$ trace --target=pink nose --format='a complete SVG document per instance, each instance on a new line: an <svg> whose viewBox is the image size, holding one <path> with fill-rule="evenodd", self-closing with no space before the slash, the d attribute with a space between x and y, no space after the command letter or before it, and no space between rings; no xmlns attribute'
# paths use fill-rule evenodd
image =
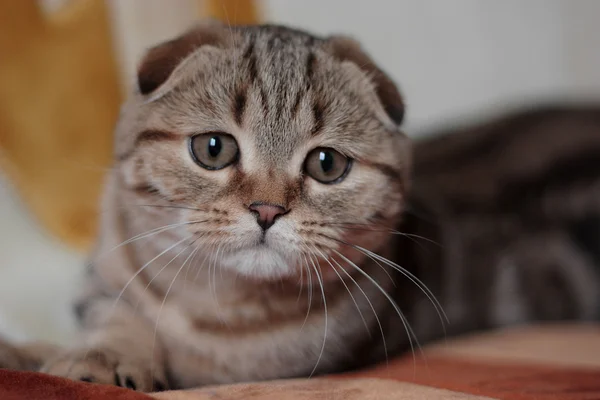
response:
<svg viewBox="0 0 600 400"><path fill-rule="evenodd" d="M262 203L260 202L253 202L249 207L250 211L256 214L258 224L265 231L271 227L274 224L277 217L286 213L286 210L282 206Z"/></svg>

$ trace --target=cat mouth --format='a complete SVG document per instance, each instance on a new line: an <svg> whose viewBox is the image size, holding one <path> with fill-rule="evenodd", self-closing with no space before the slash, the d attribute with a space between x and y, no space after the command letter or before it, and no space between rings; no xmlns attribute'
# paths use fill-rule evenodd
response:
<svg viewBox="0 0 600 400"><path fill-rule="evenodd" d="M258 241L259 242L258 245L261 246L267 246L268 248L268 244L266 242L266 232L262 232Z"/></svg>
<svg viewBox="0 0 600 400"><path fill-rule="evenodd" d="M256 244L255 245L250 247L249 249L251 250L258 251L262 251L275 253L282 256L281 252L276 249L272 244L268 242L264 235L258 239Z"/></svg>
<svg viewBox="0 0 600 400"><path fill-rule="evenodd" d="M271 279L293 274L295 269L289 253L281 251L272 245L267 240L263 242L258 239L254 244L231 253L223 259L223 265L234 269L243 275L261 279Z"/></svg>
<svg viewBox="0 0 600 400"><path fill-rule="evenodd" d="M268 237L268 231L263 231L259 234L258 234L255 240L254 248L261 249L267 248L268 249L274 250L273 242L273 238L272 237Z"/></svg>

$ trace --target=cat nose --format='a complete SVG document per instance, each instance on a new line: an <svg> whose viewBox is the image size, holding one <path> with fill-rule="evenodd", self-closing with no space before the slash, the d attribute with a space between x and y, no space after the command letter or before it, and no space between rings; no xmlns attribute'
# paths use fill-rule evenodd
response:
<svg viewBox="0 0 600 400"><path fill-rule="evenodd" d="M271 227L275 222L276 218L286 213L287 212L285 208L278 205L268 204L260 202L254 202L248 207L250 211L256 214L257 222L261 228L265 231Z"/></svg>

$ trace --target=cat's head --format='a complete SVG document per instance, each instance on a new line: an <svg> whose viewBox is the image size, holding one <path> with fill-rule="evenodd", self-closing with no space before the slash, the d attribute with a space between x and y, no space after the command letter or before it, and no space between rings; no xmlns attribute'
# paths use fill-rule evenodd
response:
<svg viewBox="0 0 600 400"><path fill-rule="evenodd" d="M216 255L222 267L232 269L243 275L264 279L296 276L302 268L320 268L326 280L340 266L351 271L350 261L357 262L364 256L354 245L376 252L390 236L388 231L397 221L402 210L410 170L410 144L399 128L404 110L402 99L393 83L352 40L342 37L318 38L299 31L277 26L229 27L206 22L178 38L149 50L138 70L138 89L125 106L117 129L116 150L123 187L137 203L163 205L151 213L161 212L172 223L187 223L179 228L192 246Z"/></svg>

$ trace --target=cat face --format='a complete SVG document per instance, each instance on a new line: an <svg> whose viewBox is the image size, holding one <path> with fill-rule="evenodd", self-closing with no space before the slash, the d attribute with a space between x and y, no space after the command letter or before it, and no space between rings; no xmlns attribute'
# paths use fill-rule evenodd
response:
<svg viewBox="0 0 600 400"><path fill-rule="evenodd" d="M117 130L117 152L124 189L138 203L164 205L159 210L170 223L185 223L178 233L202 253L209 254L222 266L247 276L262 279L276 279L310 273L315 278L329 279L346 270L351 272L364 256L357 246L376 252L390 236L388 230L396 223L402 209L410 161L410 152L406 137L398 131L402 110L400 97L392 83L360 50L354 42L341 38L319 39L301 32L279 27L227 28L211 25L202 26L182 37L152 50L140 68L140 91L126 105Z"/></svg>

